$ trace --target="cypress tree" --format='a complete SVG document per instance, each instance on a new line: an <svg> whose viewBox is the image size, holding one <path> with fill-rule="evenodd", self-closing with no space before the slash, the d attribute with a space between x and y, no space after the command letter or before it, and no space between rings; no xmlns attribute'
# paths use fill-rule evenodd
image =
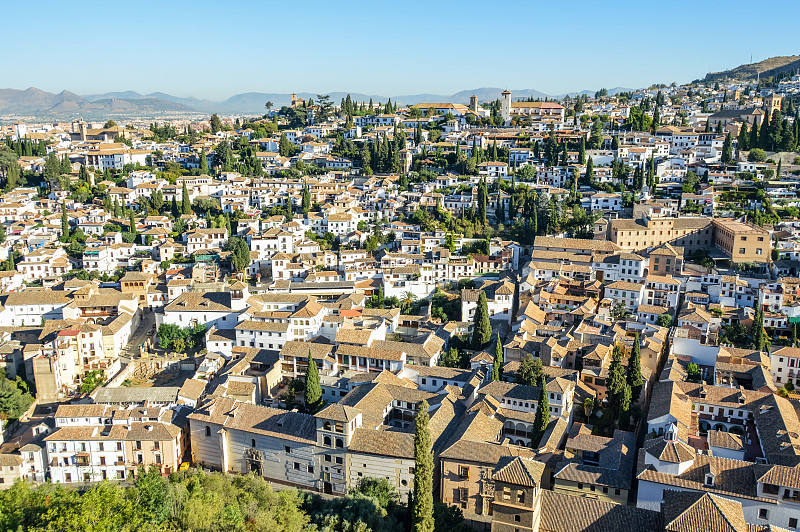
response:
<svg viewBox="0 0 800 532"><path fill-rule="evenodd" d="M763 309L760 304L759 307L755 312L752 328L753 334L753 349L763 350L768 346L769 342L763 324Z"/></svg>
<svg viewBox="0 0 800 532"><path fill-rule="evenodd" d="M548 395L546 384L546 376L542 374L540 384L540 392L535 414L532 438L533 442L533 447L538 447L540 441L548 426L550 419L550 411Z"/></svg>
<svg viewBox="0 0 800 532"><path fill-rule="evenodd" d="M65 242L69 237L69 225L65 200L62 204L61 227L62 234L60 239Z"/></svg>
<svg viewBox="0 0 800 532"><path fill-rule="evenodd" d="M761 125L759 135L759 140L758 145L763 149L767 150L769 145L770 129L769 114L765 112L764 119Z"/></svg>
<svg viewBox="0 0 800 532"><path fill-rule="evenodd" d="M432 447L432 440L429 427L428 403L424 400L420 403L415 420L414 451L415 466L414 477L412 528L412 532L434 532L433 506L433 473L434 469Z"/></svg>
<svg viewBox="0 0 800 532"><path fill-rule="evenodd" d="M621 430L627 429L630 421L630 409L632 398L632 391L631 386L626 383L621 390L618 403L619 405L619 413L618 418Z"/></svg>
<svg viewBox="0 0 800 532"><path fill-rule="evenodd" d="M203 174L208 174L209 170L206 154L205 148L204 147L201 151L200 158L200 173Z"/></svg>
<svg viewBox="0 0 800 532"><path fill-rule="evenodd" d="M632 353L629 359L627 370L627 383L630 387L632 394L632 398L635 402L639 398L643 382L641 367L640 338L638 333L636 333L634 339L634 344L632 349Z"/></svg>
<svg viewBox="0 0 800 532"><path fill-rule="evenodd" d="M189 214L192 212L190 199L189 198L189 194L187 188L186 182L184 179L183 184L182 191L181 210L183 214Z"/></svg>
<svg viewBox="0 0 800 532"><path fill-rule="evenodd" d="M181 215L179 207L176 200L176 196L174 194L172 199L171 206L171 213L173 217L177 219Z"/></svg>
<svg viewBox="0 0 800 532"><path fill-rule="evenodd" d="M749 138L747 122L745 121L743 124L738 136L738 149L744 151L749 150Z"/></svg>
<svg viewBox="0 0 800 532"><path fill-rule="evenodd" d="M615 344L612 354L612 360L608 371L609 376L606 381L608 398L613 413L618 414L621 395L626 382L624 373L624 369L622 365L622 353L620 347Z"/></svg>
<svg viewBox="0 0 800 532"><path fill-rule="evenodd" d="M134 234L137 234L136 225L133 212L131 212L130 215L129 220L129 224L130 232Z"/></svg>
<svg viewBox="0 0 800 532"><path fill-rule="evenodd" d="M586 162L586 167L585 171L584 184L590 186L593 181L593 161L592 157L589 157Z"/></svg>
<svg viewBox="0 0 800 532"><path fill-rule="evenodd" d="M581 138L581 142L579 150L579 164L584 165L586 162L585 140L586 139L582 138Z"/></svg>
<svg viewBox="0 0 800 532"><path fill-rule="evenodd" d="M492 375L492 380L498 381L502 378L504 361L503 360L503 347L498 334L496 345L495 348L495 353L493 362Z"/></svg>
<svg viewBox="0 0 800 532"><path fill-rule="evenodd" d="M748 150L756 148L759 146L759 127L758 123L754 120L750 133L748 145Z"/></svg>
<svg viewBox="0 0 800 532"><path fill-rule="evenodd" d="M315 412L320 405L322 398L322 393L320 381L320 377L316 363L313 359L310 348L309 350L304 397L306 408L311 412Z"/></svg>
<svg viewBox="0 0 800 532"><path fill-rule="evenodd" d="M474 317L473 325L472 344L472 349L481 349L490 340L492 332L489 319L487 299L485 292L481 291Z"/></svg>
<svg viewBox="0 0 800 532"><path fill-rule="evenodd" d="M721 158L722 162L727 164L732 161L733 157L732 142L732 138L730 133L727 133L723 144Z"/></svg>
<svg viewBox="0 0 800 532"><path fill-rule="evenodd" d="M20 167L14 160L8 167L6 171L6 185L9 190L16 188L18 185L20 177Z"/></svg>

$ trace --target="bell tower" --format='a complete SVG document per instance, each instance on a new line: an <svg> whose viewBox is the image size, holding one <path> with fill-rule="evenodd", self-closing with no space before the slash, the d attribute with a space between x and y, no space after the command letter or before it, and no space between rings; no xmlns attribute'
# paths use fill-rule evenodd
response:
<svg viewBox="0 0 800 532"><path fill-rule="evenodd" d="M506 90L501 93L501 115L504 121L507 122L511 119L511 91Z"/></svg>

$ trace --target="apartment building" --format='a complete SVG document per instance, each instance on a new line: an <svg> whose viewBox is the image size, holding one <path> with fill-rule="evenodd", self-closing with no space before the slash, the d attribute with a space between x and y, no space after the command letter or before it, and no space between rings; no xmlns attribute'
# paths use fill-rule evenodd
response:
<svg viewBox="0 0 800 532"><path fill-rule="evenodd" d="M761 263L769 263L771 253L771 246L769 233L764 229L749 223L733 220L713 219L714 240L715 246L729 256L732 263L737 264L748 262Z"/></svg>
<svg viewBox="0 0 800 532"><path fill-rule="evenodd" d="M157 467L165 474L177 471L188 445L188 427L184 413L165 406L137 406L123 407L100 404L60 405L55 414L55 430L44 438L49 459L49 468L52 481L56 483L71 483L104 480L122 480L135 477L138 467Z"/></svg>

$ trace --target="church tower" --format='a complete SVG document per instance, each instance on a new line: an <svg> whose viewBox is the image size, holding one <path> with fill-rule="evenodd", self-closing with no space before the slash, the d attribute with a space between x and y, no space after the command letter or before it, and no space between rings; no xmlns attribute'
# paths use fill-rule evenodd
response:
<svg viewBox="0 0 800 532"><path fill-rule="evenodd" d="M511 119L511 91L506 90L501 93L501 115L504 121L507 122Z"/></svg>

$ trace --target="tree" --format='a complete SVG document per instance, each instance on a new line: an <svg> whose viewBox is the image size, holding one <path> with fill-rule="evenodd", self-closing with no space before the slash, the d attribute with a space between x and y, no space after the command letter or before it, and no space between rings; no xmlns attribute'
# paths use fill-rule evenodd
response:
<svg viewBox="0 0 800 532"><path fill-rule="evenodd" d="M641 370L641 351L639 334L637 332L634 337L632 352L628 362L626 379L631 391L633 401L637 401L640 395L643 382Z"/></svg>
<svg viewBox="0 0 800 532"><path fill-rule="evenodd" d="M480 223L485 225L487 220L486 217L488 193L488 190L485 178L481 178L478 186L477 197L477 210L479 224Z"/></svg>
<svg viewBox="0 0 800 532"><path fill-rule="evenodd" d="M200 173L203 174L208 174L209 170L207 157L206 153L205 148L202 148L200 156Z"/></svg>
<svg viewBox="0 0 800 532"><path fill-rule="evenodd" d="M211 133L215 134L222 129L222 124L220 118L215 112L211 117L210 121Z"/></svg>
<svg viewBox="0 0 800 532"><path fill-rule="evenodd" d="M520 363L518 371L518 381L519 383L531 386L535 386L542 374L542 364L541 359L533 357L530 353L527 353Z"/></svg>
<svg viewBox="0 0 800 532"><path fill-rule="evenodd" d="M749 141L748 123L745 121L742 125L739 134L737 138L738 142L738 149L741 151L748 151L750 146Z"/></svg>
<svg viewBox="0 0 800 532"><path fill-rule="evenodd" d="M15 188L18 186L20 178L20 168L15 159L15 161L6 168L6 187L10 190Z"/></svg>
<svg viewBox="0 0 800 532"><path fill-rule="evenodd" d="M134 484L138 496L136 501L139 509L146 521L154 524L161 523L171 516L174 492L170 489L169 482L161 473L160 469L153 464L147 471L143 466L139 467Z"/></svg>
<svg viewBox="0 0 800 532"><path fill-rule="evenodd" d="M546 430L550 420L550 411L548 395L546 384L546 378L543 374L540 380L539 399L535 413L532 438L534 448L538 447L540 441Z"/></svg>
<svg viewBox="0 0 800 532"><path fill-rule="evenodd" d="M225 245L225 249L231 253L231 266L233 270L239 273L243 273L250 265L250 251L246 241L242 237L234 236L229 238Z"/></svg>
<svg viewBox="0 0 800 532"><path fill-rule="evenodd" d="M769 342L763 323L764 320L763 307L759 304L753 319L752 330L752 334L753 338L752 347L762 351L768 346Z"/></svg>
<svg viewBox="0 0 800 532"><path fill-rule="evenodd" d="M414 475L412 527L412 532L434 532L433 504L433 473L434 469L432 447L432 441L429 426L428 402L424 400L420 403L415 420L414 451L415 466Z"/></svg>
<svg viewBox="0 0 800 532"><path fill-rule="evenodd" d="M488 304L485 292L482 291L479 296L478 303L476 308L473 322L472 345L472 349L482 349L484 345L488 343L491 337L492 331L489 319Z"/></svg>
<svg viewBox="0 0 800 532"><path fill-rule="evenodd" d="M579 150L579 158L578 162L582 165L586 163L585 139L586 138L581 138L581 142Z"/></svg>
<svg viewBox="0 0 800 532"><path fill-rule="evenodd" d="M733 158L732 137L729 131L726 136L723 144L721 158L722 162L726 164L732 162Z"/></svg>
<svg viewBox="0 0 800 532"><path fill-rule="evenodd" d="M61 227L61 238L62 242L66 242L69 237L70 232L69 229L69 224L66 207L66 202L62 201Z"/></svg>
<svg viewBox="0 0 800 532"><path fill-rule="evenodd" d="M6 369L0 369L0 413L7 419L18 419L22 414L26 412L34 400L33 396L29 393L27 384L18 376L15 381L7 378Z"/></svg>
<svg viewBox="0 0 800 532"><path fill-rule="evenodd" d="M311 197L310 192L308 186L304 184L302 196L302 211L304 215L307 215L309 212L311 204Z"/></svg>
<svg viewBox="0 0 800 532"><path fill-rule="evenodd" d="M189 194L185 180L183 180L182 193L181 206L181 210L182 214L191 214L192 212L191 203L190 199Z"/></svg>
<svg viewBox="0 0 800 532"><path fill-rule="evenodd" d="M311 413L316 412L321 405L322 399L322 392L320 382L320 377L316 363L313 358L310 349L309 349L304 398L306 407Z"/></svg>
<svg viewBox="0 0 800 532"><path fill-rule="evenodd" d="M657 318L657 325L661 327L670 327L672 323L673 319L671 315L667 313L666 313L659 315Z"/></svg>
<svg viewBox="0 0 800 532"><path fill-rule="evenodd" d="M759 147L759 124L754 119L750 133L748 147L751 150Z"/></svg>
<svg viewBox="0 0 800 532"><path fill-rule="evenodd" d="M686 370L687 373L686 380L690 382L699 382L701 379L701 373L698 364L694 363L688 363Z"/></svg>
<svg viewBox="0 0 800 532"><path fill-rule="evenodd" d="M592 157L589 157L586 162L586 167L584 175L584 179L583 184L591 187L593 180L593 161Z"/></svg>
<svg viewBox="0 0 800 532"><path fill-rule="evenodd" d="M492 380L498 381L502 378L503 368L503 347L498 334L495 348L495 352L493 362L492 376Z"/></svg>
<svg viewBox="0 0 800 532"><path fill-rule="evenodd" d="M626 430L630 422L630 409L632 397L632 390L630 385L625 384L622 389L618 401L618 418L621 428Z"/></svg>
<svg viewBox="0 0 800 532"><path fill-rule="evenodd" d="M623 389L627 384L625 379L624 370L622 363L622 352L619 346L615 345L612 352L612 360L610 365L606 382L607 390L611 412L615 414L619 414L619 408Z"/></svg>
<svg viewBox="0 0 800 532"><path fill-rule="evenodd" d="M445 367L449 367L458 368L462 366L462 358L460 353L458 349L452 346L447 352L443 354L439 361L439 365Z"/></svg>
<svg viewBox="0 0 800 532"><path fill-rule="evenodd" d="M620 301L613 304L610 313L612 318L619 320L623 319L630 315L630 312L627 307L623 302Z"/></svg>

